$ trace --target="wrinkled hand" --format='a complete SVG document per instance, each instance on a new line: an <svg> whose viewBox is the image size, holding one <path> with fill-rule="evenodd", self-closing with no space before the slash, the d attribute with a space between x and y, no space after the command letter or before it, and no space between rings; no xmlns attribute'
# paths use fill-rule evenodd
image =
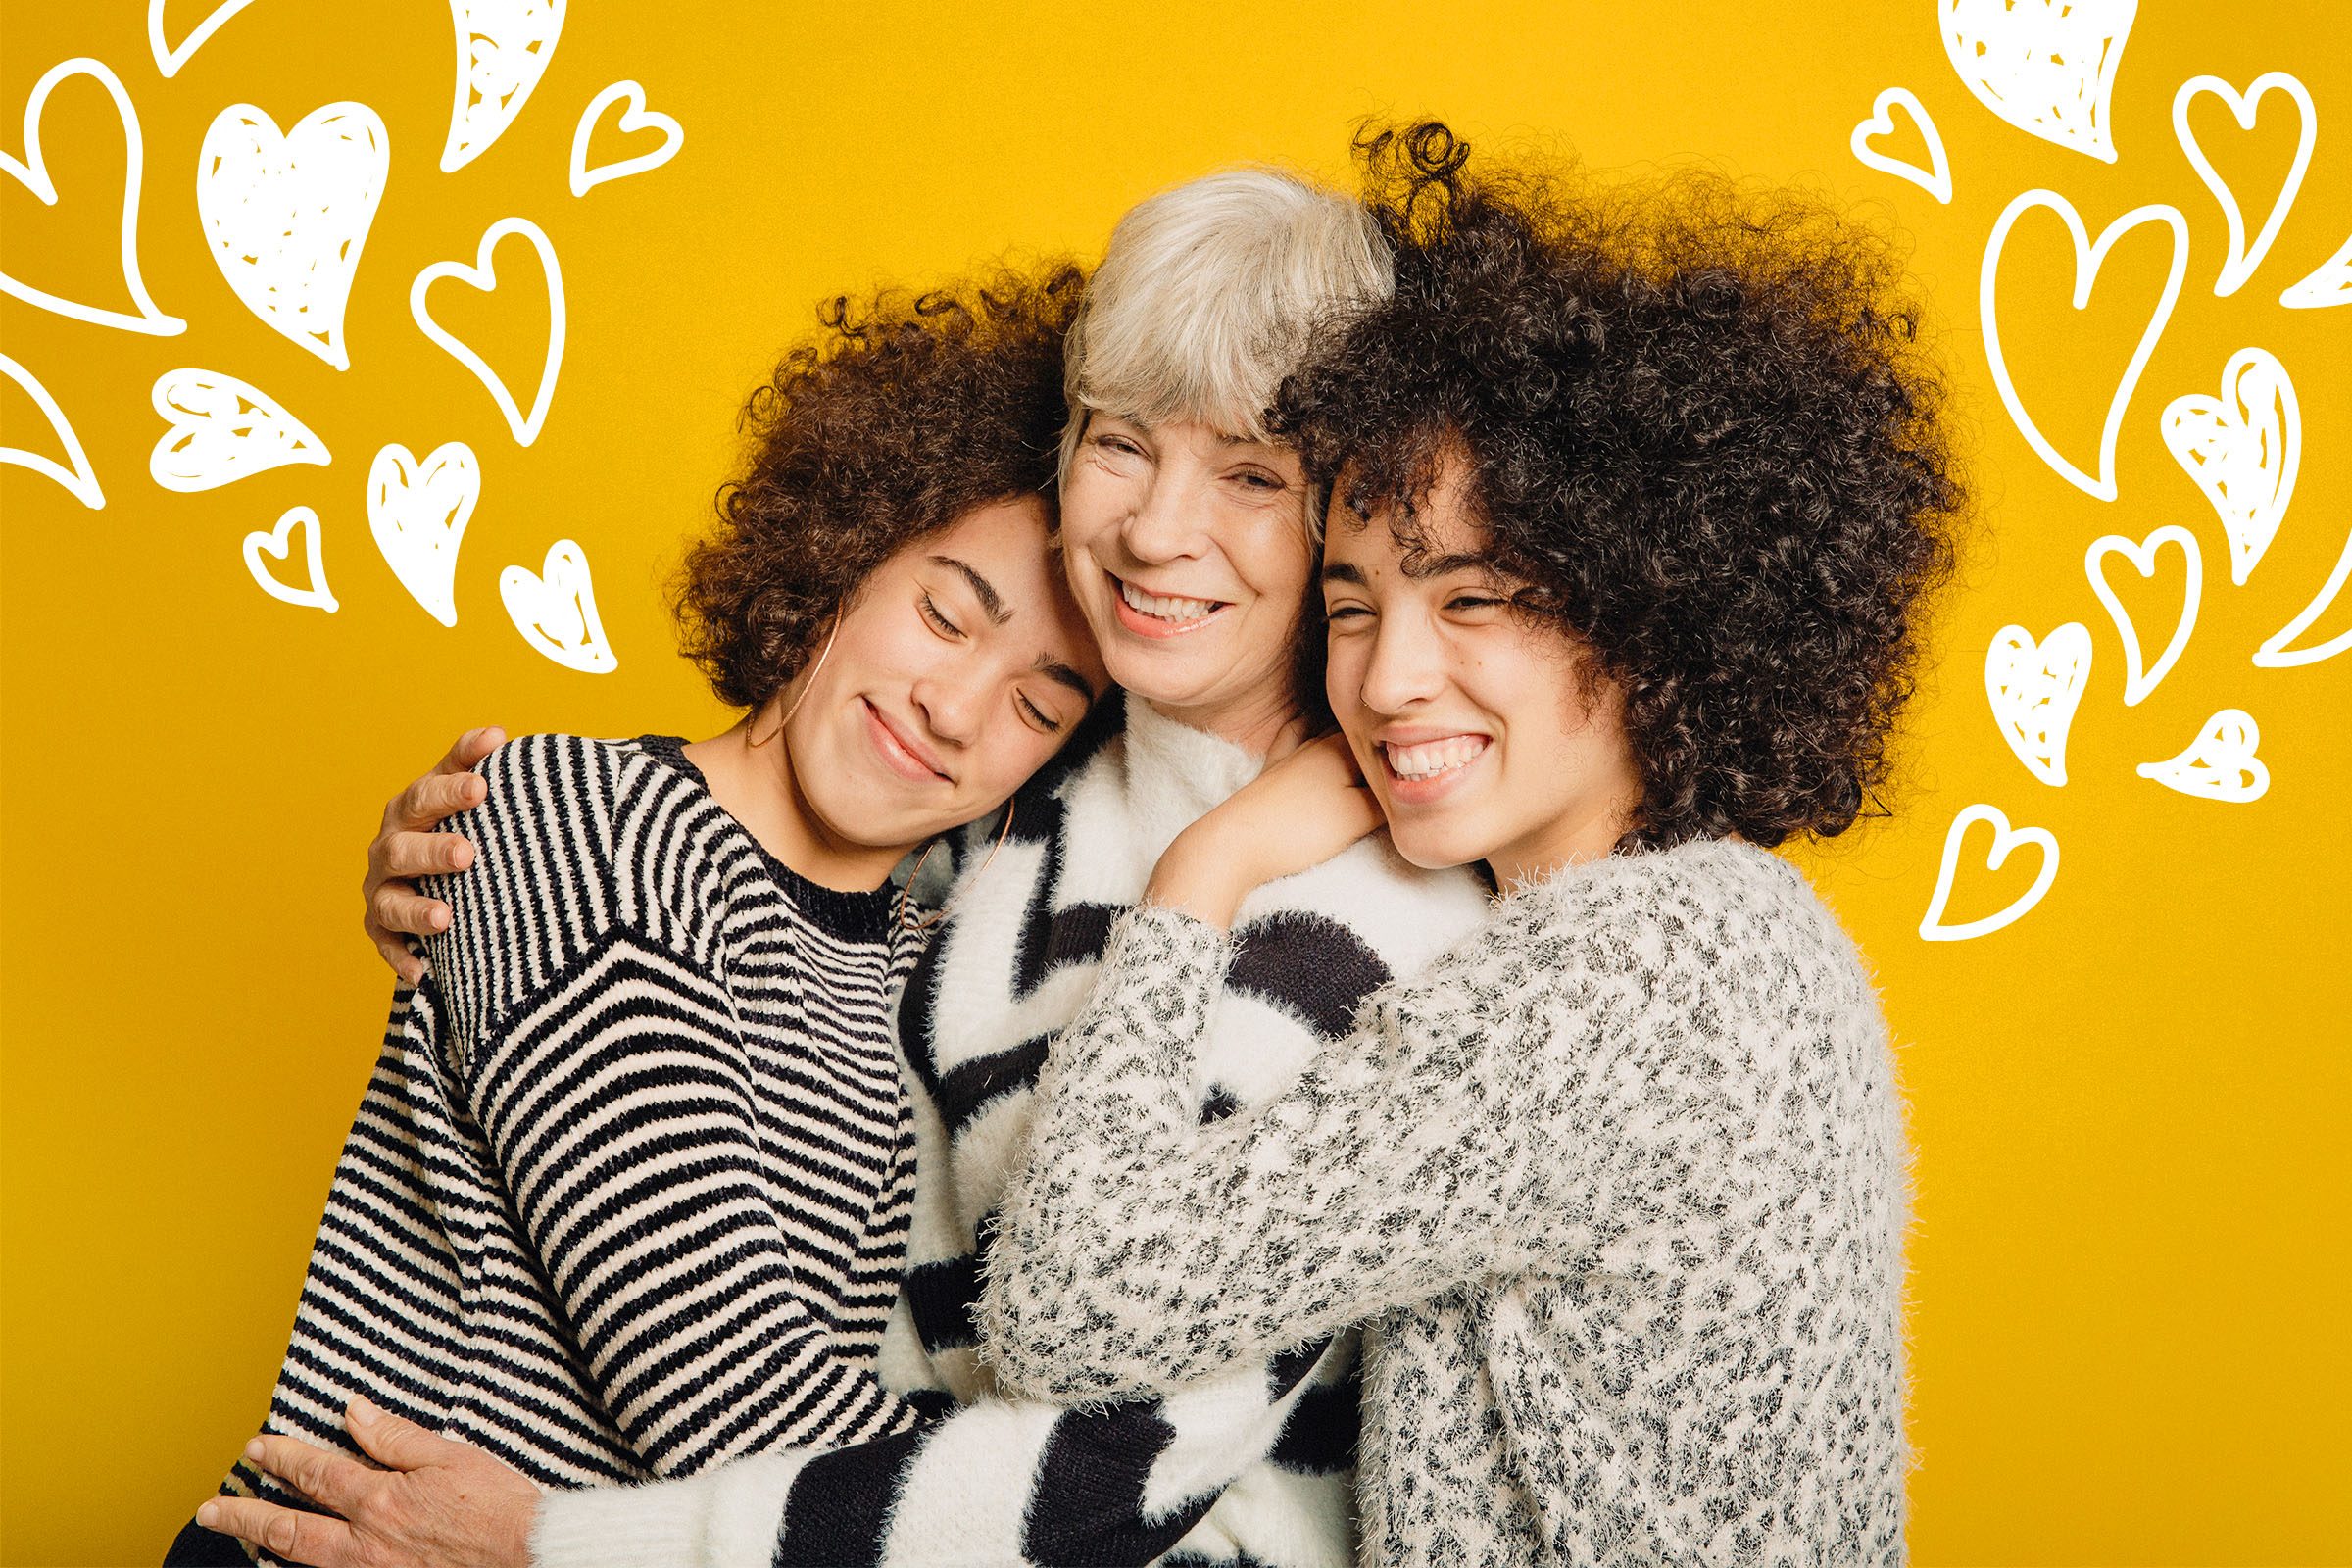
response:
<svg viewBox="0 0 2352 1568"><path fill-rule="evenodd" d="M1242 901L1256 887L1320 863L1384 825L1381 811L1343 736L1331 735L1298 746L1180 835L1161 858L1145 896L1149 903L1182 910L1220 928L1229 927Z"/></svg>
<svg viewBox="0 0 2352 1568"><path fill-rule="evenodd" d="M364 1399L354 1399L346 1412L346 1425L365 1452L388 1468L380 1471L343 1454L281 1436L258 1437L245 1450L247 1459L340 1516L337 1520L250 1498L215 1497L196 1511L200 1526L247 1540L285 1559L318 1568L529 1568L531 1531L539 1490L521 1474L467 1444L436 1437L415 1423L379 1410Z"/></svg>
<svg viewBox="0 0 2352 1568"><path fill-rule="evenodd" d="M420 875L466 871L473 862L473 847L459 834L426 831L439 821L481 803L487 788L471 769L506 740L503 729L491 727L467 731L430 771L414 782L387 804L378 834L368 847L367 871L363 882L364 929L385 961L408 985L421 980L426 967L402 938L402 933L424 936L446 929L452 916L448 905L419 895L412 879Z"/></svg>

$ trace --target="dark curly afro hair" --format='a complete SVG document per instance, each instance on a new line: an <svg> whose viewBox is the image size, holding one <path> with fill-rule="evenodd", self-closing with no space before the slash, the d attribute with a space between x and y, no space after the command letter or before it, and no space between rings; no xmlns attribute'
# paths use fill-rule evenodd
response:
<svg viewBox="0 0 2352 1568"><path fill-rule="evenodd" d="M1032 493L1052 504L1054 465L1066 413L1062 383L1062 342L1082 295L1084 275L1074 264L1055 263L1028 271L1005 270L963 284L913 294L887 292L860 301L839 296L820 309L821 337L785 354L769 382L752 393L741 417L751 442L745 468L718 491L718 526L688 551L674 592L684 653L704 669L715 694L732 707L756 708L792 681L836 612L887 559L979 507Z"/></svg>
<svg viewBox="0 0 2352 1568"><path fill-rule="evenodd" d="M1333 526L1385 514L1407 550L1420 547L1415 514L1446 459L1460 460L1491 565L1517 583L1519 609L1562 627L1589 650L1588 673L1616 685L1645 792L1623 849L1735 834L1768 847L1799 834L1839 834L1879 799L1892 721L1912 691L1928 593L1950 575L1964 499L1942 426L1943 381L1917 344L1919 320L1887 244L1843 222L1821 200L1693 172L1600 192L1564 166L1469 171L1467 146L1437 122L1359 136L1368 199L1397 256L1395 298L1340 321L1281 393L1274 420L1334 493Z"/></svg>

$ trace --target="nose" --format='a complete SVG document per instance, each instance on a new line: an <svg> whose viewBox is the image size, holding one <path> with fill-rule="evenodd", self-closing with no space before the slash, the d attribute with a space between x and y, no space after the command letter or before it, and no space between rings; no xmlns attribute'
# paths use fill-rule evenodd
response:
<svg viewBox="0 0 2352 1568"><path fill-rule="evenodd" d="M974 682L957 672L926 676L917 680L909 693L913 706L934 737L953 747L968 746L977 735L985 698Z"/></svg>
<svg viewBox="0 0 2352 1568"><path fill-rule="evenodd" d="M1200 554L1200 506L1180 464L1163 463L1153 466L1146 489L1127 515L1122 528L1122 543L1132 559L1151 565Z"/></svg>
<svg viewBox="0 0 2352 1568"><path fill-rule="evenodd" d="M1440 693L1447 679L1444 642L1420 616L1394 613L1383 616L1373 633L1373 643L1360 679L1359 699L1367 710L1394 715Z"/></svg>

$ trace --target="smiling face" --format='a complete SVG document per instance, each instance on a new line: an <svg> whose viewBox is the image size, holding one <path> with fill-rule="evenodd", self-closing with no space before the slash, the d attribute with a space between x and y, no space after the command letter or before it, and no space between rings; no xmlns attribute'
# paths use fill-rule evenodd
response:
<svg viewBox="0 0 2352 1568"><path fill-rule="evenodd" d="M1292 656L1314 562L1306 525L1306 487L1298 457L1282 446L1226 436L1198 421L1151 425L1094 411L1063 476L1061 536L1067 579L1113 680L1172 717L1261 752L1293 714Z"/></svg>
<svg viewBox="0 0 2352 1568"><path fill-rule="evenodd" d="M990 812L1055 753L1105 685L1102 662L1059 577L1042 501L1025 497L975 508L944 531L903 549L873 573L842 614L828 653L781 700L797 704L784 730L791 779L810 833L835 855L871 850L887 862L909 846Z"/></svg>
<svg viewBox="0 0 2352 1568"><path fill-rule="evenodd" d="M1432 869L1484 860L1504 887L1610 852L1642 799L1640 769L1622 726L1619 694L1605 679L1584 682L1587 655L1571 637L1511 608L1507 596L1517 587L1477 559L1488 541L1470 512L1461 465L1448 459L1421 509L1419 552L1398 544L1383 514L1362 522L1335 505L1324 551L1323 589L1328 625L1327 692L1351 750L1385 811L1396 848L1410 862Z"/></svg>

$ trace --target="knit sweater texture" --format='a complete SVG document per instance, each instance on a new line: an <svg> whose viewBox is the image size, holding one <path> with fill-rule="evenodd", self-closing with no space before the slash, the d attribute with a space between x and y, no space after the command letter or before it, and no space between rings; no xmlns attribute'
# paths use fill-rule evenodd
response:
<svg viewBox="0 0 2352 1568"><path fill-rule="evenodd" d="M1149 1561L1335 1568L1353 1559L1352 1456L1357 1425L1354 1336L1325 1328L1285 1337L1284 1353L1238 1359L1177 1393L1082 1401L1004 1398L974 1318L996 1212L1028 1154L1036 1077L1051 1044L1094 988L1105 938L1177 833L1257 774L1258 759L1136 704L1099 713L1096 728L1019 796L1009 836L991 861L995 820L973 830L946 921L906 986L900 1028L919 1149L906 1291L886 1333L879 1366L893 1388L947 1390L964 1406L938 1424L832 1451L750 1458L691 1480L548 1497L534 1533L540 1568L758 1568L794 1563L1140 1564ZM1420 872L1370 840L1312 871L1260 888L1237 920L1250 957L1228 974L1222 1019L1196 1047L1177 1096L1194 1121L1241 1113L1275 1099L1320 1047L1345 1035L1361 1000L1392 978L1416 971L1485 916L1486 891L1469 874Z"/></svg>
<svg viewBox="0 0 2352 1568"><path fill-rule="evenodd" d="M1201 1041L1229 1026L1230 977L1251 944L1162 908L1123 916L1086 1010L1052 1050L1038 1088L1031 1154L1004 1206L982 1322L1006 1386L1036 1396L1078 1401L1175 1392L1350 1324L1366 1324L1366 1411L1360 1481L1367 1563L1703 1564L1828 1568L1902 1562L1906 1461L1900 1309L1909 1161L1886 1034L1861 957L1801 876L1777 857L1738 843L1702 842L1573 867L1511 895L1484 927L1415 978L1386 988L1283 1092L1237 1117L1204 1126L1193 1112Z"/></svg>

